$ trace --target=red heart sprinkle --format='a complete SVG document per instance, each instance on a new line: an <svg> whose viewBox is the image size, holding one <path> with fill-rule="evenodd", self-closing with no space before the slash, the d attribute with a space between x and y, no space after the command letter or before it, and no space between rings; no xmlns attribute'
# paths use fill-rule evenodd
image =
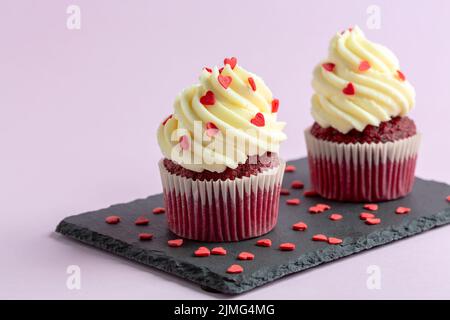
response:
<svg viewBox="0 0 450 320"><path fill-rule="evenodd" d="M325 63L323 64L322 65L322 66L326 71L333 72L334 68L335 68L335 64L333 63Z"/></svg>
<svg viewBox="0 0 450 320"><path fill-rule="evenodd" d="M184 135L180 137L179 141L181 149L186 150L188 150L190 148L190 144L189 139L187 135Z"/></svg>
<svg viewBox="0 0 450 320"><path fill-rule="evenodd" d="M273 242L269 239L259 239L261 240L257 240L256 244L257 246L266 247L271 247L272 243Z"/></svg>
<svg viewBox="0 0 450 320"><path fill-rule="evenodd" d="M333 213L335 214L331 214L329 217L330 220L334 221L338 221L343 219L343 216L341 214Z"/></svg>
<svg viewBox="0 0 450 320"><path fill-rule="evenodd" d="M365 61L361 61L359 66L358 69L360 71L366 71L370 69L371 67L371 66L369 62L364 60Z"/></svg>
<svg viewBox="0 0 450 320"><path fill-rule="evenodd" d="M352 82L348 83L346 87L342 90L343 93L347 95L354 95L355 93L355 89L352 83L350 83Z"/></svg>
<svg viewBox="0 0 450 320"><path fill-rule="evenodd" d="M234 274L242 273L244 270L242 266L235 264L231 265L227 270L227 273Z"/></svg>
<svg viewBox="0 0 450 320"><path fill-rule="evenodd" d="M397 70L397 76L401 81L405 81L406 79L405 75L399 70Z"/></svg>
<svg viewBox="0 0 450 320"><path fill-rule="evenodd" d="M296 198L294 198L286 200L286 203L289 205L299 205L301 203L300 199Z"/></svg>
<svg viewBox="0 0 450 320"><path fill-rule="evenodd" d="M233 70L237 63L237 59L236 57L233 57L229 58L225 58L224 61L224 65L229 64L231 68L231 70L232 68Z"/></svg>
<svg viewBox="0 0 450 320"><path fill-rule="evenodd" d="M168 245L171 247L181 247L183 244L183 239L174 239L172 240L168 240Z"/></svg>
<svg viewBox="0 0 450 320"><path fill-rule="evenodd" d="M297 180L293 180L295 181L292 181L291 186L291 188L296 189L301 189L305 186L304 185L301 181Z"/></svg>
<svg viewBox="0 0 450 320"><path fill-rule="evenodd" d="M263 127L265 124L265 119L263 114L259 112L255 115L256 116L249 121L254 125L259 127Z"/></svg>
<svg viewBox="0 0 450 320"><path fill-rule="evenodd" d="M256 91L256 85L254 80L251 76L250 78L249 76L248 81L253 91Z"/></svg>
<svg viewBox="0 0 450 320"><path fill-rule="evenodd" d="M279 249L282 251L291 251L295 250L296 247L294 243L282 243L281 245L280 243Z"/></svg>
<svg viewBox="0 0 450 320"><path fill-rule="evenodd" d="M232 81L232 77L228 76L224 76L220 74L219 73L218 80L218 81L224 89L227 89L231 83Z"/></svg>
<svg viewBox="0 0 450 320"><path fill-rule="evenodd" d="M216 100L215 97L214 93L211 91L207 91L205 95L200 98L200 103L201 103L205 106L207 106L214 105Z"/></svg>
<svg viewBox="0 0 450 320"><path fill-rule="evenodd" d="M211 122L207 122L209 123L206 123L206 134L210 137L216 136L219 131L219 130L215 124Z"/></svg>
<svg viewBox="0 0 450 320"><path fill-rule="evenodd" d="M406 207L398 207L396 210L396 214L408 214L411 210L410 208Z"/></svg>
<svg viewBox="0 0 450 320"><path fill-rule="evenodd" d="M219 73L223 73L222 72L224 68L225 67L221 67L219 70Z"/></svg>
<svg viewBox="0 0 450 320"><path fill-rule="evenodd" d="M249 252L243 252L239 253L239 254L237 258L240 260L253 260L254 258L254 254L253 254Z"/></svg>
<svg viewBox="0 0 450 320"><path fill-rule="evenodd" d="M120 218L119 216L108 216L107 218L106 216L105 222L109 224L115 224L119 223L121 219Z"/></svg>
<svg viewBox="0 0 450 320"><path fill-rule="evenodd" d="M155 214L160 214L165 213L165 208L163 207L156 207L151 211Z"/></svg>
<svg viewBox="0 0 450 320"><path fill-rule="evenodd" d="M195 256L198 257L206 257L210 256L210 250L208 248L204 247L199 247L194 253Z"/></svg>
<svg viewBox="0 0 450 320"><path fill-rule="evenodd" d="M312 239L314 241L322 241L326 242L328 240L327 236L326 236L322 234L317 234L313 236Z"/></svg>
<svg viewBox="0 0 450 320"><path fill-rule="evenodd" d="M153 234L147 233L140 233L139 235L139 239L144 241L147 240L152 240L153 238Z"/></svg>
<svg viewBox="0 0 450 320"><path fill-rule="evenodd" d="M375 215L371 213L368 213L364 212L359 215L359 216L361 220L365 220L371 218L375 218Z"/></svg>
<svg viewBox="0 0 450 320"><path fill-rule="evenodd" d="M325 210L323 208L316 206L312 206L309 208L309 212L313 214L321 213Z"/></svg>
<svg viewBox="0 0 450 320"><path fill-rule="evenodd" d="M149 221L149 219L143 216L138 217L135 221L135 225L148 225Z"/></svg>
<svg viewBox="0 0 450 320"><path fill-rule="evenodd" d="M207 67L204 67L204 70L209 71L207 72L212 73L212 69Z"/></svg>
<svg viewBox="0 0 450 320"><path fill-rule="evenodd" d="M449 203L450 202L450 195L446 197L446 199Z"/></svg>
<svg viewBox="0 0 450 320"><path fill-rule="evenodd" d="M287 165L285 168L285 172L294 172L296 171L296 167L293 165Z"/></svg>
<svg viewBox="0 0 450 320"><path fill-rule="evenodd" d="M174 116L172 114L168 116L162 123L163 126L167 124L166 123Z"/></svg>
<svg viewBox="0 0 450 320"><path fill-rule="evenodd" d="M271 108L272 106L271 112L274 113L278 112L279 106L279 99L273 99L271 103Z"/></svg>
<svg viewBox="0 0 450 320"><path fill-rule="evenodd" d="M293 230L299 231L303 231L307 229L308 227L306 223L302 222L297 222L299 223L295 223L292 227Z"/></svg>
<svg viewBox="0 0 450 320"><path fill-rule="evenodd" d="M319 195L317 192L318 191L312 190L306 190L308 191L304 191L303 194L306 197L315 197Z"/></svg>
<svg viewBox="0 0 450 320"><path fill-rule="evenodd" d="M222 247L216 247L211 250L211 254L216 255L226 255L227 253L226 249L225 249Z"/></svg>
<svg viewBox="0 0 450 320"><path fill-rule="evenodd" d="M280 195L290 195L290 191L287 189L282 188L280 191Z"/></svg>
<svg viewBox="0 0 450 320"><path fill-rule="evenodd" d="M344 241L343 240L338 238L333 237L329 237L331 238L328 238L328 243L334 245L340 244Z"/></svg>
<svg viewBox="0 0 450 320"><path fill-rule="evenodd" d="M318 204L315 206L323 210L324 211L331 209L331 206L330 206L326 204Z"/></svg>
<svg viewBox="0 0 450 320"><path fill-rule="evenodd" d="M365 204L364 207L364 209L374 211L378 210L378 205L374 204Z"/></svg>
<svg viewBox="0 0 450 320"><path fill-rule="evenodd" d="M366 224L371 225L375 225L380 223L381 221L381 219L377 218L367 218L365 221Z"/></svg>

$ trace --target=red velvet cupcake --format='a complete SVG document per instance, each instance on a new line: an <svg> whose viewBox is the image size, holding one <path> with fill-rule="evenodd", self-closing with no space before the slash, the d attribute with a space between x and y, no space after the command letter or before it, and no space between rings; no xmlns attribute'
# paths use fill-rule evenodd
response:
<svg viewBox="0 0 450 320"><path fill-rule="evenodd" d="M200 83L184 90L176 99L174 108L175 112L162 123L158 130L158 141L165 158L159 162L169 229L180 237L210 242L238 241L262 235L273 229L277 222L280 190L285 164L278 156L279 143L286 138L282 131L284 124L275 120L279 101L272 98L271 92L260 78L238 66L235 58L225 60L224 68L204 68L200 77Z"/></svg>
<svg viewBox="0 0 450 320"><path fill-rule="evenodd" d="M414 105L415 91L399 68L397 59L393 53L383 46L369 42L358 27L336 35L331 41L328 59L316 67L312 84L315 92L312 98L312 114L315 120L314 126L305 130L312 186L321 196L335 200L359 202L370 202L390 200L407 195L413 189L415 168L420 140L420 135L416 130L415 122L406 116Z"/></svg>

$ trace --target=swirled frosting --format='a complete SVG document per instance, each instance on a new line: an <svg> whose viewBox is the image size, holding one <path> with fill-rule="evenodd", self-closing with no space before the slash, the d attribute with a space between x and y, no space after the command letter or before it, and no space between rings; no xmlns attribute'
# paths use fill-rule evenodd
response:
<svg viewBox="0 0 450 320"><path fill-rule="evenodd" d="M312 85L315 92L312 98L312 107L311 112L315 121L323 128L332 127L344 134L354 129L362 132L367 125L377 126L383 121L387 121L396 116L405 116L412 108L415 101L415 91L400 70L398 59L390 50L383 46L367 40L360 28L356 27L337 34L332 38L329 48L329 57L314 69Z"/></svg>
<svg viewBox="0 0 450 320"><path fill-rule="evenodd" d="M273 98L271 92L262 79L234 63L227 63L222 70L217 67L210 69L205 67L199 76L199 83L185 89L177 97L174 103L174 113L159 126L157 136L160 147L164 156L169 159L192 171L199 172L206 170L214 172L222 172L228 167L234 169L240 164L245 163L249 156L262 155L267 152L278 152L280 142L287 138L282 131L286 123L277 121L278 100Z"/></svg>

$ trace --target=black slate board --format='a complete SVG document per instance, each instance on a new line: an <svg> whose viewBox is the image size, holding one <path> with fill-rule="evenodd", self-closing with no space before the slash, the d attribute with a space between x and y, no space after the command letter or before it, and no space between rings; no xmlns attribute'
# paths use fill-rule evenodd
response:
<svg viewBox="0 0 450 320"><path fill-rule="evenodd" d="M154 207L163 206L163 198L161 194L123 204L117 204L105 209L68 217L58 224L56 231L62 234L93 246L178 276L197 283L203 288L228 294L238 294L275 280L289 274L317 266L368 249L410 236L450 222L450 204L445 200L450 193L450 185L416 178L414 190L409 196L398 200L380 203L377 214L382 220L382 224L369 226L359 219L359 214L364 211L361 204L332 202L319 197L305 198L302 190L291 190L291 196L281 196L279 218L278 224L274 230L261 238L270 238L274 244L269 248L255 246L257 238L235 243L204 243L187 240L181 248L169 248L166 241L177 237L167 229L165 214L156 215L151 213ZM297 166L297 171L285 174L283 186L288 188L293 180L297 179L305 182L305 190L309 187L308 168L306 158L288 162ZM195 257L192 252L200 246L214 247L223 246L229 252L226 256ZM315 242L310 239L316 232L344 239L341 245L332 245L322 242ZM318 203L325 203L332 206L332 210L316 215L308 213L308 208ZM242 251L248 251L255 254L255 261L237 261L236 256ZM283 242L294 242L298 248L291 252L278 251L278 245ZM235 262L244 267L244 272L236 275L227 274L226 269ZM141 215L148 216L152 222L147 226L134 226L134 220ZM292 224L302 220L308 224L308 229L304 232L291 230ZM104 220L108 215L119 215L122 219L118 225L107 225ZM140 232L149 232L154 234L154 240L144 242L137 239ZM395 210L399 205L412 208L411 214L403 215L395 215ZM299 197L303 202L298 206L289 206L285 204L286 198ZM327 216L335 212L343 214L344 219L340 221L330 221Z"/></svg>

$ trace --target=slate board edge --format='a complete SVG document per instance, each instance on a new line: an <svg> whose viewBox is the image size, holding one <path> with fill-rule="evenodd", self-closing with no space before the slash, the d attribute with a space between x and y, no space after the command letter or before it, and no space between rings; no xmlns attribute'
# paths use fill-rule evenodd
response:
<svg viewBox="0 0 450 320"><path fill-rule="evenodd" d="M136 248L126 243L65 221L61 221L55 231L89 245L158 269L175 275L216 291L226 294L240 294L290 274L301 271L366 250L427 231L436 227L450 223L450 207L431 216L410 220L406 220L400 226L379 230L357 239L346 238L341 245L333 246L305 254L285 265L274 270L262 269L250 275L243 274L224 278L223 275L212 272L207 268L177 261L161 252Z"/></svg>

